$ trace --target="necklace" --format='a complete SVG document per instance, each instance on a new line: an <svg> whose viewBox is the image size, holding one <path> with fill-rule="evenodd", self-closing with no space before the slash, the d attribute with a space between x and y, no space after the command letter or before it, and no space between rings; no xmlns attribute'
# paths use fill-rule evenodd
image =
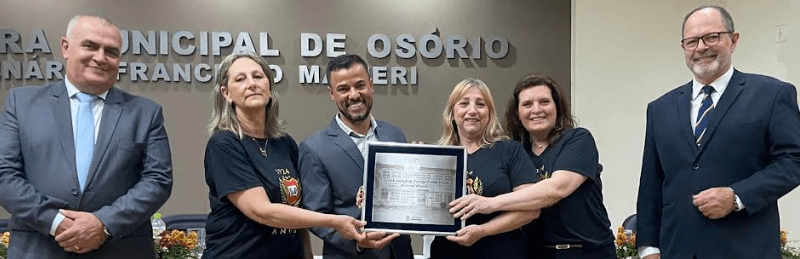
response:
<svg viewBox="0 0 800 259"><path fill-rule="evenodd" d="M251 137L251 139L256 145L259 149L260 153L265 157L267 157L267 149L268 139L265 140L265 143L263 148L259 145L255 139L256 138Z"/></svg>
<svg viewBox="0 0 800 259"><path fill-rule="evenodd" d="M532 146L534 149L538 149L542 150L550 144L545 140L544 143L541 144L537 143L536 138L533 137L535 136L531 136L530 139Z"/></svg>
<svg viewBox="0 0 800 259"><path fill-rule="evenodd" d="M538 144L534 143L534 146L536 149L543 150L547 147L548 143L540 144Z"/></svg>

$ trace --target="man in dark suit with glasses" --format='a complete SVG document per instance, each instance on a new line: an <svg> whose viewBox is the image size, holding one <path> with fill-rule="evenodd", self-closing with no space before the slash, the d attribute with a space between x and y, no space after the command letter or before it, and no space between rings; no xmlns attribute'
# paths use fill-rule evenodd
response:
<svg viewBox="0 0 800 259"><path fill-rule="evenodd" d="M642 258L710 259L715 258L779 258L779 217L777 200L800 184L800 121L795 86L767 76L743 73L732 67L731 58L740 36L735 30L731 16L724 8L717 6L702 6L689 13L684 20L681 45L684 50L686 64L694 75L691 81L665 94L649 104L647 111L647 126L637 208L637 241Z"/></svg>

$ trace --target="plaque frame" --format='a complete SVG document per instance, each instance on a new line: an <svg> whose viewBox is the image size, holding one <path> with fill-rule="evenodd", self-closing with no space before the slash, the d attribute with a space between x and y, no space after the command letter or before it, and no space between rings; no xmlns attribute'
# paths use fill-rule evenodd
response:
<svg viewBox="0 0 800 259"><path fill-rule="evenodd" d="M465 182L467 157L466 148L459 146L448 146L383 142L372 142L368 144L366 162L364 168L364 198L361 210L361 220L367 222L364 231L371 232L383 232L407 234L436 235L454 235L465 226L465 222L459 218L454 218L449 212L449 203L467 193ZM388 184L376 181L376 170L386 181L392 181ZM376 187L380 193L380 198L376 201L375 197ZM419 189L434 188L438 190L424 190L420 192ZM397 220L398 216L405 219Z"/></svg>

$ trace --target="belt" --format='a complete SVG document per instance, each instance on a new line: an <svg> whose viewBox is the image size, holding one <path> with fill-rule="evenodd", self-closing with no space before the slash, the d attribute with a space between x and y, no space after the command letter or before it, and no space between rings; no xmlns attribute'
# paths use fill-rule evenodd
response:
<svg viewBox="0 0 800 259"><path fill-rule="evenodd" d="M581 248L584 246L580 244L558 244L556 245L546 245L543 247L550 248L560 250L575 248Z"/></svg>

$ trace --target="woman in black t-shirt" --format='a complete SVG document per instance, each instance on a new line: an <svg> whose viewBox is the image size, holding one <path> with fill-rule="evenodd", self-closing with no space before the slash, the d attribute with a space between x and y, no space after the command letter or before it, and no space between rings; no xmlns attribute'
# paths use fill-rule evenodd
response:
<svg viewBox="0 0 800 259"><path fill-rule="evenodd" d="M593 138L588 130L576 127L567 102L554 80L544 76L534 75L527 75L520 80L513 92L513 96L509 103L505 119L506 130L512 138L521 142L530 156L539 174L539 182L518 192L481 200L458 200L454 203L457 216L461 214L492 213L496 211L505 211L542 209L540 218L524 228L531 241L532 254L531 258L588 258L607 259L616 258L612 232L606 209L603 204L602 185L600 178L601 167L598 162L598 152Z"/></svg>
<svg viewBox="0 0 800 259"><path fill-rule="evenodd" d="M451 93L443 115L444 129L439 145L457 145L464 146L468 152L467 164L468 178L467 183L470 196L483 197L492 197L518 190L536 181L535 169L519 143L510 140L504 135L495 111L495 107L490 91L482 81L470 78L460 82ZM466 226L457 232L457 236L436 237L431 245L431 259L442 258L475 259L494 258L527 258L527 252L524 248L528 242L524 234L519 228L538 216L538 211L515 211L480 215L467 219Z"/></svg>
<svg viewBox="0 0 800 259"><path fill-rule="evenodd" d="M303 190L297 171L298 147L294 140L284 132L283 124L278 118L278 100L272 88L274 80L267 63L255 53L235 53L226 57L221 63L214 91L214 105L210 127L212 135L207 144L204 163L206 183L209 187L209 197L211 208L206 224L207 240L203 258L276 258L287 259L312 258L308 233L304 228L315 226L323 226L335 229L346 238L360 240L365 236L357 231L365 223L348 216L323 214L299 208Z"/></svg>

